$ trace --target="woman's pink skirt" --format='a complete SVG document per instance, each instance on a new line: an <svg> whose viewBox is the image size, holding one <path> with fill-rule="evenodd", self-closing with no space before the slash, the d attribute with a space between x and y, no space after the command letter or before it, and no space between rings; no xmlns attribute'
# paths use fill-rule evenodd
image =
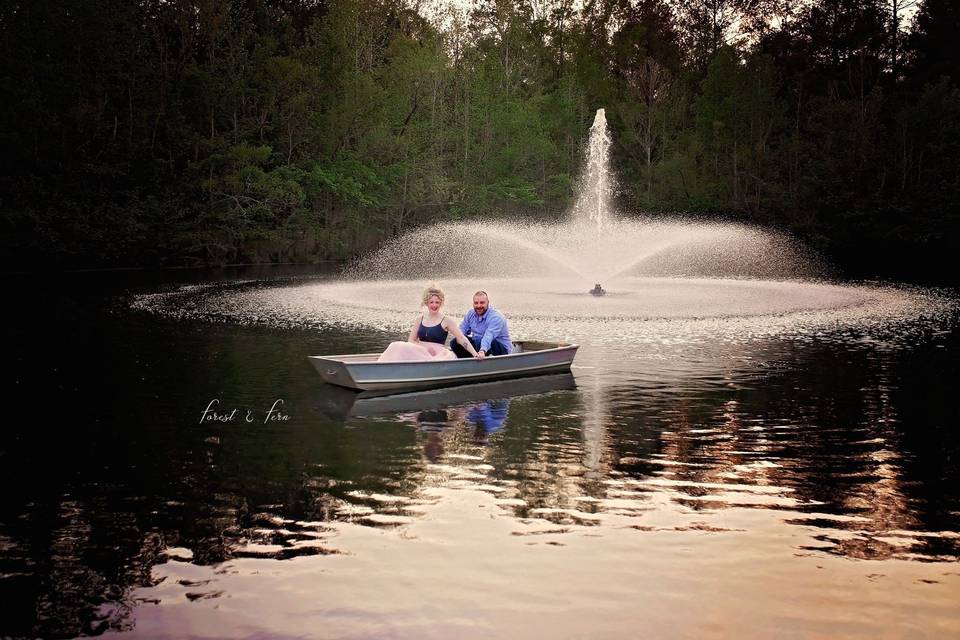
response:
<svg viewBox="0 0 960 640"><path fill-rule="evenodd" d="M429 342L413 343L405 342L392 342L378 358L378 362L396 362L415 361L448 360L457 358L454 353L443 345Z"/></svg>

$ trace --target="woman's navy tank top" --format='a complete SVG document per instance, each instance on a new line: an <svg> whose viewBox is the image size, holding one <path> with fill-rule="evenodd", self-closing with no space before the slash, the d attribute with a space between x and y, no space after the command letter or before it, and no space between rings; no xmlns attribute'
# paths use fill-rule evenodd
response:
<svg viewBox="0 0 960 640"><path fill-rule="evenodd" d="M448 336L448 332L443 329L443 324L442 319L437 325L429 326L424 326L421 321L418 331L418 338L422 341L440 344L444 344Z"/></svg>

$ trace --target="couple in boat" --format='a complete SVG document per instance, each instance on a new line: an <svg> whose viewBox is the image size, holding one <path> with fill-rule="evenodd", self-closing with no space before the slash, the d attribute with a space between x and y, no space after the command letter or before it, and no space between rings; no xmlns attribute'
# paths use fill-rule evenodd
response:
<svg viewBox="0 0 960 640"><path fill-rule="evenodd" d="M503 315L490 306L488 293L481 290L473 295L473 308L459 324L452 318L442 313L445 297L443 290L433 285L427 287L423 293L422 301L425 311L418 315L406 342L394 342L378 357L379 362L425 361L473 357L481 360L488 355L504 355L512 352L513 345L510 339L506 320ZM447 339L452 333L453 339L449 348L445 347Z"/></svg>

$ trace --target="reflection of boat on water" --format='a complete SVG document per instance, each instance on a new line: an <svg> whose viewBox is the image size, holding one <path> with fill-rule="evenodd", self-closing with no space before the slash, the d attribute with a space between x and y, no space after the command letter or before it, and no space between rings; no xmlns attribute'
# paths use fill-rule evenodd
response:
<svg viewBox="0 0 960 640"><path fill-rule="evenodd" d="M331 385L324 385L320 399L320 408L326 413L341 417L354 416L371 416L385 414L446 409L448 407L523 396L544 394L549 392L576 389L574 376L568 372L564 373L511 380L498 381L387 396L367 395Z"/></svg>
<svg viewBox="0 0 960 640"><path fill-rule="evenodd" d="M408 362L377 362L380 353L354 354L308 357L326 383L369 393L389 394L441 387L532 376L568 371L579 346L555 342L524 341L515 343L516 351L508 355L492 356L483 359L467 358L451 360Z"/></svg>

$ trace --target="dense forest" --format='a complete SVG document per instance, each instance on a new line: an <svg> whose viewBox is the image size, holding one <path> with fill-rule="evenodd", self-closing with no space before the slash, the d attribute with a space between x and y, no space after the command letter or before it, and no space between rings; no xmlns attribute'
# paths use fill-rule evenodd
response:
<svg viewBox="0 0 960 640"><path fill-rule="evenodd" d="M857 274L923 274L948 265L960 246L960 7L955 0L528 0L423 5L410 0L5 0L0 6L0 242L5 269L94 266L179 265L350 258L389 237L432 222L505 216L547 220L563 217L570 205L595 109L605 107L612 132L621 214L721 218L788 230Z"/></svg>

